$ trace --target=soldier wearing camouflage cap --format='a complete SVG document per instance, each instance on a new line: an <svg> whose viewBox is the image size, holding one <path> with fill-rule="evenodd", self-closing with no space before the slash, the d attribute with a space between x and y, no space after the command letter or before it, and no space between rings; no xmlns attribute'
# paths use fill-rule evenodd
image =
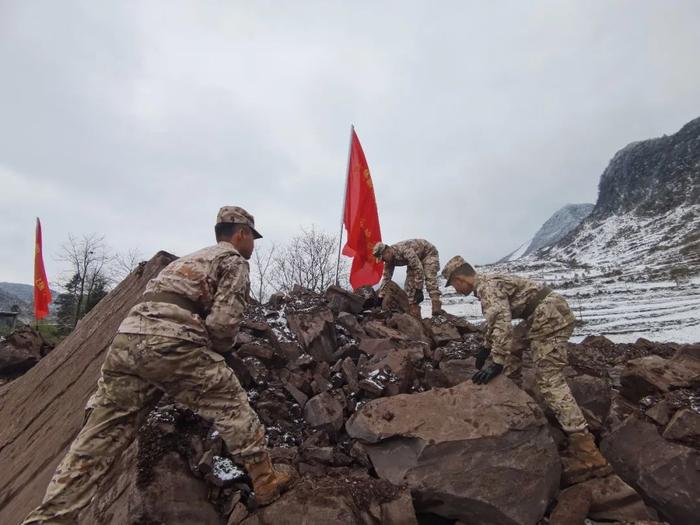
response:
<svg viewBox="0 0 700 525"><path fill-rule="evenodd" d="M435 246L426 240L422 239L410 239L389 245L379 242L373 248L373 255L379 260L383 260L385 264L383 275L379 290L380 296L387 283L391 280L396 266L408 266L404 288L411 304L411 312L415 317L420 317L420 303L424 300L423 291L424 283L431 300L433 315L439 315L442 311L441 294L437 280L437 274L439 270L439 253Z"/></svg>
<svg viewBox="0 0 700 525"><path fill-rule="evenodd" d="M478 371L473 377L473 382L484 385L503 371L518 382L521 365L519 352L525 347L531 348L537 385L544 399L569 437L569 452L563 459L565 481L572 483L581 481L589 477L610 474L610 467L599 451L580 408L573 397L562 371L567 362L567 342L573 332L575 318L564 298L547 287L525 278L510 275L477 273L461 256L455 256L447 262L442 272L448 286L453 286L459 294L469 295L472 291L481 304L483 313L487 323L487 340L491 348L491 363L483 367L488 354L481 354L477 364ZM514 333L512 319L523 319Z"/></svg>
<svg viewBox="0 0 700 525"><path fill-rule="evenodd" d="M140 303L134 306L121 324L105 359L96 391L88 401L85 424L56 470L41 505L28 516L23 523L75 523L80 510L90 502L99 483L115 459L133 440L142 418L152 409L163 393L212 422L232 453L246 466L259 504L269 504L291 485L290 473L276 470L272 465L265 441L265 430L249 403L245 392L233 371L227 366L222 354L231 350L248 300L249 284L248 260L252 255L255 239L262 238L256 229L253 216L241 207L226 206L220 209L215 227L216 244L175 260L149 282Z"/></svg>

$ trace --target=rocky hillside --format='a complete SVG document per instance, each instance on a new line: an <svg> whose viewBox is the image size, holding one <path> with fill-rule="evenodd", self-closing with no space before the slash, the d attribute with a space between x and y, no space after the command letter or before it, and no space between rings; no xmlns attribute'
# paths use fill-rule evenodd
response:
<svg viewBox="0 0 700 525"><path fill-rule="evenodd" d="M404 312L408 299L395 285L381 304L370 289L357 294L331 287L324 296L297 289L262 306L251 305L236 345L226 357L267 429L267 436L275 460L296 467L300 476L296 487L270 506L258 509L246 475L209 424L165 397L146 419L134 442L118 459L93 501L78 518L78 524L196 523L217 525L318 524L474 524L559 525L589 522L692 524L700 512L700 473L696 467L700 459L700 346L648 343L617 345L603 338L592 338L571 347L567 379L616 474L570 486L561 477L560 455L567 440L541 402L530 361L526 359L522 389L503 376L484 386L473 385L474 357L484 344L481 328L449 315L419 321ZM5 471L0 486L0 523L17 523L40 499L50 474L82 422L82 405L94 388L104 351L125 311L137 299L147 280L170 259L161 253L144 267L142 276L132 274L82 321L78 329L25 375L0 388L0 418L9 423L0 428L0 460Z"/></svg>
<svg viewBox="0 0 700 525"><path fill-rule="evenodd" d="M632 341L641 336L661 341L700 341L700 192L700 119L695 119L673 135L631 144L617 153L601 177L598 200L589 215L574 229L556 243L525 254L531 243L499 263L482 267L481 271L518 273L547 283L565 296L576 312L579 321L575 335L579 340L588 335L603 334L619 341ZM456 297L450 288L447 292L448 310L479 321L481 313L471 298Z"/></svg>
<svg viewBox="0 0 700 525"><path fill-rule="evenodd" d="M593 204L585 203L583 204L568 204L556 212L545 222L532 239L521 245L518 249L502 259L498 262L503 262L512 261L536 252L541 249L552 246L563 238L578 226L590 214L594 207Z"/></svg>
<svg viewBox="0 0 700 525"><path fill-rule="evenodd" d="M671 211L700 204L700 117L690 122L674 135L632 143L618 152L613 158L600 179L599 188L599 198L591 215L591 220L598 221L617 215L633 214L640 217L656 217L665 216Z"/></svg>
<svg viewBox="0 0 700 525"><path fill-rule="evenodd" d="M550 260L576 260L579 264L615 266L627 274L649 273L651 278L669 275L672 268L685 266L693 273L700 273L700 119L696 119L686 125L674 135L630 144L615 155L600 179L598 200L590 215L573 231L552 248L538 253L537 257Z"/></svg>

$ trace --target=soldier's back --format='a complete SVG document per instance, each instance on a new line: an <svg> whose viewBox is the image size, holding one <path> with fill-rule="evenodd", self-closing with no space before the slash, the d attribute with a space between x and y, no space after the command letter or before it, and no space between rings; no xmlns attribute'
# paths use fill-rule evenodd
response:
<svg viewBox="0 0 700 525"><path fill-rule="evenodd" d="M417 255L419 259L422 259L429 255L433 255L437 253L436 247L428 241L424 239L409 239L393 244L392 247L397 253L403 256L407 250L411 250Z"/></svg>
<svg viewBox="0 0 700 525"><path fill-rule="evenodd" d="M208 337L204 321L205 314L210 310L215 296L222 267L241 264L247 265L247 261L228 243L221 242L179 258L171 263L149 282L144 293L145 298L171 294L184 299L183 304L174 304L170 302L156 302L147 300L134 306L120 326L119 332L124 333L166 336L206 344ZM188 303L193 308L187 308Z"/></svg>

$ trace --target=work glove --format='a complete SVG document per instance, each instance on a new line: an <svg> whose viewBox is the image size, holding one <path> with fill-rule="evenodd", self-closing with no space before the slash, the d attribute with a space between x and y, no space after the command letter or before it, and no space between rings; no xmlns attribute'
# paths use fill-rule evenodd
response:
<svg viewBox="0 0 700 525"><path fill-rule="evenodd" d="M482 369L487 359L490 354L490 349L484 347L477 353L475 365L478 370Z"/></svg>
<svg viewBox="0 0 700 525"><path fill-rule="evenodd" d="M424 299L424 295L422 290L416 290L415 294L414 295L414 301L417 305L418 304L422 303Z"/></svg>
<svg viewBox="0 0 700 525"><path fill-rule="evenodd" d="M472 376L472 381L477 384L486 384L502 372L503 368L503 365L493 363L487 367L479 371Z"/></svg>

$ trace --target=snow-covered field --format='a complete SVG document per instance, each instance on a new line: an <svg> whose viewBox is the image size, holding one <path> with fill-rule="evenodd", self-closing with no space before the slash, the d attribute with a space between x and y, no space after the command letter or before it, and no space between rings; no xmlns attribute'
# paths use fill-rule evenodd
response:
<svg viewBox="0 0 700 525"><path fill-rule="evenodd" d="M696 269L700 261L700 204L678 206L666 213L648 217L630 213L610 216L601 221L587 221L567 242L519 258L523 247L509 257L508 262L480 267L479 271L508 273L525 276L548 284L567 299L578 320L573 340L579 340L589 335L603 335L617 342L632 342L641 337L660 342L700 342L700 278ZM444 291L445 311L476 321L483 320L480 306L474 297L458 297L451 287ZM671 273L685 271L694 277L678 283L668 279ZM429 308L424 305L424 314L430 315ZM556 231L557 224L549 225Z"/></svg>
<svg viewBox="0 0 700 525"><path fill-rule="evenodd" d="M642 337L653 341L686 343L700 342L700 276L679 284L672 281L647 282L630 280L630 276L616 276L593 270L568 269L562 264L555 263L519 264L515 269L513 262L502 265L479 268L485 272L511 272L545 282L566 298L579 321L572 340L578 341L589 335L603 335L616 342L633 342ZM463 316L476 323L483 320L480 305L473 295L466 297L457 295L453 288L443 289L444 309L451 314ZM423 315L430 315L429 303L423 305Z"/></svg>

